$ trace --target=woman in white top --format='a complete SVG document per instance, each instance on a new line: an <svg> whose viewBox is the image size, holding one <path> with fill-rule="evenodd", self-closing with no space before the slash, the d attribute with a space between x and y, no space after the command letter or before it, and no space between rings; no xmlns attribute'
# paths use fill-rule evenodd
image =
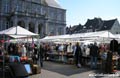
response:
<svg viewBox="0 0 120 78"><path fill-rule="evenodd" d="M71 43L70 43L67 48L67 53L72 53L73 51L73 47Z"/></svg>
<svg viewBox="0 0 120 78"><path fill-rule="evenodd" d="M26 56L27 50L26 52L26 48L23 44L21 50L22 53L22 56Z"/></svg>

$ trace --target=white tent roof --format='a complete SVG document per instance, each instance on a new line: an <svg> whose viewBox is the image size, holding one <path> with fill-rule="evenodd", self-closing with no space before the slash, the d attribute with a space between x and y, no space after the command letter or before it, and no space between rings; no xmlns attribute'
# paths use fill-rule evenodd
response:
<svg viewBox="0 0 120 78"><path fill-rule="evenodd" d="M107 41L110 37L110 40L112 38L116 38L111 32L107 31L97 31L99 32L95 32L83 33L76 34L68 35L64 35L52 36L48 36L40 40L41 41L62 41L71 40L69 41L74 40L81 40L79 39L88 40L101 40L102 38L102 42L104 37L104 41L106 39Z"/></svg>
<svg viewBox="0 0 120 78"><path fill-rule="evenodd" d="M37 38L31 39L33 38L22 38L20 39L15 39L7 40L6 42L19 43L19 42L26 43L27 42L32 43L34 40L34 43L37 42Z"/></svg>
<svg viewBox="0 0 120 78"><path fill-rule="evenodd" d="M111 38L115 38L115 37L111 32L107 31L97 31L99 32L95 32L87 33L89 34L85 36L88 37L86 36L90 37L88 36L93 37L98 37Z"/></svg>
<svg viewBox="0 0 120 78"><path fill-rule="evenodd" d="M115 34L116 39L117 38L120 38L120 34Z"/></svg>
<svg viewBox="0 0 120 78"><path fill-rule="evenodd" d="M33 33L29 31L28 30L23 28L19 26L16 26L12 27L8 29L1 31L0 30L0 34L5 34L15 38L18 38L30 36L34 36L39 35L34 33Z"/></svg>
<svg viewBox="0 0 120 78"><path fill-rule="evenodd" d="M15 38L20 38L27 37L27 36L15 35L9 35L10 37Z"/></svg>

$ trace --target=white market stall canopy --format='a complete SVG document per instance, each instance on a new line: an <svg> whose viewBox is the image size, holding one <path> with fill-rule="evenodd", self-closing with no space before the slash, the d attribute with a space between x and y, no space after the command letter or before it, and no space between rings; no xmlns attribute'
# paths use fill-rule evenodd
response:
<svg viewBox="0 0 120 78"><path fill-rule="evenodd" d="M14 39L8 40L5 42L17 43L22 43L20 42L25 43L31 43L34 42L35 43L39 40L36 38L31 39L33 38L21 38L19 39Z"/></svg>
<svg viewBox="0 0 120 78"><path fill-rule="evenodd" d="M111 32L107 31L100 31L96 32L91 32L86 34L88 34L87 37L90 37L88 36L92 37L96 37L109 38L115 38L115 37Z"/></svg>
<svg viewBox="0 0 120 78"><path fill-rule="evenodd" d="M28 30L23 28L20 26L14 26L10 28L2 31L0 31L0 34L3 34L8 35L14 38L19 38L31 36L37 36L38 34L33 33L29 31Z"/></svg>
<svg viewBox="0 0 120 78"><path fill-rule="evenodd" d="M72 41L74 40L75 41L82 40L80 39L85 40L94 40L92 41L97 40L103 41L103 37L105 41L106 38L108 41L108 38L116 38L111 32L107 31L99 31L97 32L93 32L83 33L75 34L67 35L69 34L65 35L51 36L47 36L39 41L69 41L67 40Z"/></svg>

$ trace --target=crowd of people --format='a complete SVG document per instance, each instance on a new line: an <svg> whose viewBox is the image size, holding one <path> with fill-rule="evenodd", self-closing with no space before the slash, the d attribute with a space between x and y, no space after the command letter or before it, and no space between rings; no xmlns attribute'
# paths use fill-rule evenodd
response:
<svg viewBox="0 0 120 78"><path fill-rule="evenodd" d="M114 63L113 61L113 57L116 57L118 60L120 56L120 45L117 40L113 39L110 43L106 43L105 45L105 43L97 44L96 42L86 45L83 43L76 42L75 44L70 43L66 44L53 44L51 45L43 43L45 44L41 45L42 47L43 45L47 47L43 48L45 49L44 51L46 55L44 56L47 57L47 52L51 52L50 53L54 50L59 54L61 53L63 54L67 54L65 55L69 58L70 57L66 55L72 53L74 59L75 65L79 68L81 67L89 64L91 68L92 69L96 69L100 68L105 72L109 73L113 71L114 69L114 64L118 64L119 66L119 62L117 60L116 62L118 63ZM99 66L98 64L100 63L101 65Z"/></svg>
<svg viewBox="0 0 120 78"><path fill-rule="evenodd" d="M102 69L109 73L110 72L112 71L112 58L114 55L118 57L120 56L120 45L117 40L113 39L110 43L111 44L100 43L102 44L97 44L96 42L86 45L83 43L75 42L77 43L58 44L41 43L39 47L38 44L33 44L35 45L28 43L19 43L21 44L17 43L11 43L7 46L6 51L9 55L16 55L22 57L20 56L24 56L31 57L32 58L34 63L37 63L38 59L41 66L42 67L44 66L43 63L44 60L46 60L48 59L46 58L50 56L46 53L52 53L54 51L58 53L58 54L63 53L61 54L66 54L66 57L68 58L71 56L67 56L67 55L72 54L74 60L74 64L79 68L81 67L89 64L92 70L93 69L97 69L98 67L98 62L101 62ZM2 49L0 46L0 54L2 54L2 53L1 49ZM106 67L107 65L107 69Z"/></svg>

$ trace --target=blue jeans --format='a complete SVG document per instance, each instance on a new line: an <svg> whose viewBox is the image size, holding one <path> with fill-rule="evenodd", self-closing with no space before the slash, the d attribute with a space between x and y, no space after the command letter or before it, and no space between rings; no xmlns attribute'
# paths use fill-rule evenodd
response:
<svg viewBox="0 0 120 78"><path fill-rule="evenodd" d="M94 68L92 69L97 68L97 57L95 57L91 56L91 68Z"/></svg>

